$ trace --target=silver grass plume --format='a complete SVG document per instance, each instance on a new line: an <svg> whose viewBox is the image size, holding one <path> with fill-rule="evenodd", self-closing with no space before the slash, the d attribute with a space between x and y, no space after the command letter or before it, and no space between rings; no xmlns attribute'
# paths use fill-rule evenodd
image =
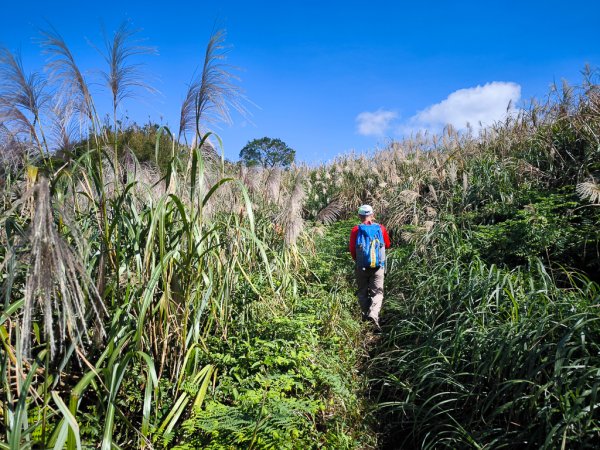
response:
<svg viewBox="0 0 600 450"><path fill-rule="evenodd" d="M245 185L250 193L255 193L260 189L261 179L261 171L259 167L254 166L246 168L245 175L242 181Z"/></svg>
<svg viewBox="0 0 600 450"><path fill-rule="evenodd" d="M452 185L456 184L457 180L458 172L458 167L456 163L454 162L450 162L447 167L448 173L448 177Z"/></svg>
<svg viewBox="0 0 600 450"><path fill-rule="evenodd" d="M20 134L28 134L37 140L35 128L29 118L7 98L3 97L0 92L0 123L5 130L13 136L11 137L15 138Z"/></svg>
<svg viewBox="0 0 600 450"><path fill-rule="evenodd" d="M399 184L401 180L400 176L398 175L399 169L398 171L398 166L395 160L392 160L390 164L389 171L389 180L390 184L395 185Z"/></svg>
<svg viewBox="0 0 600 450"><path fill-rule="evenodd" d="M136 55L151 54L156 54L156 48L138 45L140 41L134 41L133 38L139 31L131 28L129 21L124 21L115 32L112 39L105 38L105 52L103 56L108 66L108 71L101 73L112 95L113 115L116 116L116 110L121 101L125 99L133 96L134 89L141 88L151 92L156 91L141 79L141 65L131 63L130 59Z"/></svg>
<svg viewBox="0 0 600 450"><path fill-rule="evenodd" d="M576 190L580 198L589 200L593 204L600 204L600 185L599 185L593 181L590 181L581 183L576 186Z"/></svg>
<svg viewBox="0 0 600 450"><path fill-rule="evenodd" d="M399 197L403 202L407 204L411 204L415 202L420 195L416 192L411 190L404 190L400 192Z"/></svg>
<svg viewBox="0 0 600 450"><path fill-rule="evenodd" d="M243 182L247 176L248 168L246 165L242 164L240 164L239 167L238 179Z"/></svg>
<svg viewBox="0 0 600 450"><path fill-rule="evenodd" d="M437 203L438 203L438 198L437 193L433 185L431 184L428 185L430 195L432 200Z"/></svg>
<svg viewBox="0 0 600 450"><path fill-rule="evenodd" d="M467 192L469 187L469 181L467 172L463 172L463 193L465 196Z"/></svg>
<svg viewBox="0 0 600 450"><path fill-rule="evenodd" d="M334 199L317 213L316 219L323 224L328 225L336 221L340 215L343 211L343 203L338 199Z"/></svg>
<svg viewBox="0 0 600 450"><path fill-rule="evenodd" d="M76 128L73 119L73 111L70 103L64 103L62 104L56 104L52 109L51 122L52 120L52 137L53 145L56 151L63 152L67 152L71 151L75 143L75 138Z"/></svg>
<svg viewBox="0 0 600 450"><path fill-rule="evenodd" d="M9 171L16 170L22 166L30 149L26 143L19 140L15 135L16 134L3 125L0 120L0 176L5 169Z"/></svg>
<svg viewBox="0 0 600 450"><path fill-rule="evenodd" d="M279 204L280 198L281 176L281 169L278 167L274 167L268 171L268 175L266 181L266 188L265 193L269 201L275 204Z"/></svg>
<svg viewBox="0 0 600 450"><path fill-rule="evenodd" d="M77 65L73 55L61 35L53 28L41 32L42 36L41 44L43 51L50 58L46 64L46 70L49 72L50 80L59 85L59 94L58 101L68 103L74 112L78 113L89 121L94 128L96 128L95 117L95 111L91 94L89 88L84 76Z"/></svg>
<svg viewBox="0 0 600 450"><path fill-rule="evenodd" d="M425 209L425 210L427 217L434 218L437 216L437 211L433 208L429 206L428 205Z"/></svg>
<svg viewBox="0 0 600 450"><path fill-rule="evenodd" d="M39 308L44 319L44 334L50 346L51 357L56 356L57 346L61 349L64 342L68 339L76 345L81 345L84 337L89 341L89 335L86 322L89 313L98 324L106 311L99 294L75 251L61 237L54 223L48 179L42 177L26 195L34 198L34 212L31 224L30 237L30 254L24 296L21 343L23 354L29 356L31 344L32 320L35 310ZM104 329L98 325L99 334L104 335ZM88 303L92 308L88 312Z"/></svg>
<svg viewBox="0 0 600 450"><path fill-rule="evenodd" d="M6 125L13 123L17 126L17 132L29 132L36 143L40 151L48 150L40 123L40 118L48 98L46 91L46 80L38 73L26 75L19 55L13 55L8 49L0 47L0 122ZM40 130L40 136L37 135Z"/></svg>
<svg viewBox="0 0 600 450"><path fill-rule="evenodd" d="M34 122L39 119L40 112L42 107L48 99L44 91L46 84L46 80L41 77L39 73L33 73L28 76L25 73L20 55L13 55L7 48L0 48L0 92L3 98L9 100L11 104L27 111L33 115Z"/></svg>
<svg viewBox="0 0 600 450"><path fill-rule="evenodd" d="M286 204L278 217L276 221L284 230L284 243L289 246L295 245L298 237L303 229L304 223L302 216L302 211L303 201L306 195L304 187L304 177L301 173L297 173L294 185Z"/></svg>
<svg viewBox="0 0 600 450"><path fill-rule="evenodd" d="M417 239L417 235L415 232L411 232L405 231L401 233L401 239L405 242L409 244L410 244L414 243Z"/></svg>
<svg viewBox="0 0 600 450"><path fill-rule="evenodd" d="M238 79L232 72L235 67L222 63L226 58L226 47L224 43L226 34L224 30L219 30L212 35L207 45L202 71L199 75L193 78L189 85L181 108L178 138L185 137L187 132L196 131L196 123L222 121L231 124L230 107L245 115L249 114L242 103L244 98L240 89L234 82Z"/></svg>

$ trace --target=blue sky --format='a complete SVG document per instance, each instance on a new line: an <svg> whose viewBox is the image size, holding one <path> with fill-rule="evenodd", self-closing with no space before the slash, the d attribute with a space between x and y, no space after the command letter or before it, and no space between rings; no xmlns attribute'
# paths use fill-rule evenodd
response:
<svg viewBox="0 0 600 450"><path fill-rule="evenodd" d="M280 138L297 150L298 159L314 163L328 160L348 150L367 151L422 128L436 132L447 121L461 129L468 120L477 130L479 121L489 123L505 112L509 101L523 106L531 97L544 98L551 83L564 78L577 85L585 63L600 67L597 18L600 14L600 1L427 1L419 2L387 1L304 1L290 2L242 1L196 2L173 1L160 3L106 0L102 2L5 2L2 9L5 19L0 30L0 44L12 50L20 50L26 70L39 70L45 61L34 41L38 28L51 24L61 32L80 64L93 78L102 65L102 59L87 41L102 45L102 26L110 33L125 19L130 19L149 45L158 47L158 56L144 56L146 78L161 94L144 94L127 101L120 112L139 122L160 121L176 126L186 84L202 62L205 46L214 27L227 29L227 42L232 45L227 62L240 68L241 86L252 103L250 122L235 114L233 126L224 125L216 130L224 142L226 156L234 161L247 141L264 136ZM100 105L108 105L108 94L97 85L97 95Z"/></svg>

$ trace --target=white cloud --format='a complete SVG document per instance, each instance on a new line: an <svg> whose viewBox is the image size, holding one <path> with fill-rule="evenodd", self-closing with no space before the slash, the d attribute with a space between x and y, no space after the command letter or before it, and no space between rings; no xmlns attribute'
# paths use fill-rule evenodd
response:
<svg viewBox="0 0 600 450"><path fill-rule="evenodd" d="M470 124L475 133L482 128L491 125L496 121L503 119L507 114L515 114L517 110L514 105L521 99L521 86L512 82L491 82L481 86L457 90L449 95L445 100L430 106L416 114L405 123L399 127L398 132L405 135L421 130L427 130L435 133L441 131L444 126L448 124L459 130L464 130Z"/></svg>
<svg viewBox="0 0 600 450"><path fill-rule="evenodd" d="M391 122L398 117L396 112L380 109L374 112L363 112L357 115L356 120L359 134L366 136L383 136L391 127Z"/></svg>

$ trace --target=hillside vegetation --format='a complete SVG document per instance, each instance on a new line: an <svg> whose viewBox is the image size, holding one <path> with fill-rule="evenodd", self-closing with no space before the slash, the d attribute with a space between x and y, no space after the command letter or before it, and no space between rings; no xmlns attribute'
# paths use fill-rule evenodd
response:
<svg viewBox="0 0 600 450"><path fill-rule="evenodd" d="M600 381L599 275L600 271L600 92L593 72L585 72L583 87L555 89L546 103L534 105L475 136L446 129L440 137L417 136L368 155L343 155L327 165L263 169L230 163L219 156L218 141L207 131L209 114L224 114L235 90L217 57L223 37L217 33L209 44L203 73L187 94L178 136L161 126L124 128L115 115L121 87L114 85L113 123L100 122L86 83L61 37L49 32L45 45L54 52L54 91L25 72L9 52L2 52L3 85L0 90L2 173L0 224L1 313L0 318L0 448L291 448L597 448L600 438L597 392ZM389 257L382 335L375 336L358 319L347 240L357 206L370 202L392 234L394 248ZM51 114L69 112L87 125L88 133L73 141Z"/></svg>

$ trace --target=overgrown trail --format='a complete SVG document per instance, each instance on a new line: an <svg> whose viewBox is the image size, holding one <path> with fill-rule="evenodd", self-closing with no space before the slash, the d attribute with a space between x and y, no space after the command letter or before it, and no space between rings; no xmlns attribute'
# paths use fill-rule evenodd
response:
<svg viewBox="0 0 600 450"><path fill-rule="evenodd" d="M352 373L356 379L352 385L355 390L362 429L362 439L354 441L349 447L360 448L394 450L400 448L411 448L406 445L399 447L396 422L390 423L386 412L389 405L384 403L394 399L389 397L389 389L384 386L390 380L384 380L384 375L393 377L394 363L392 359L398 322L406 316L403 288L394 284L401 269L398 261L407 256L407 250L400 248L400 242L392 242L392 249L388 254L388 269L383 307L380 319L382 330L379 334L374 333L371 325L360 320L360 310L356 296L356 285L354 273L354 263L348 250L348 241L351 229L356 225L356 220L345 220L327 226L321 236L315 237L316 255L312 268L322 284L322 288L330 292L330 298L335 298L340 312L330 318L332 324L337 324L338 329L337 333L347 344L348 362L352 365ZM399 383L403 381L394 379Z"/></svg>
<svg viewBox="0 0 600 450"><path fill-rule="evenodd" d="M340 351L342 352L345 365L339 369L353 390L352 394L355 398L355 417L350 419L356 421L348 448L380 448L378 433L381 431L373 414L377 399L373 393L369 381L369 359L377 354L379 342L383 336L374 334L370 326L360 320L360 312L355 293L354 264L348 250L348 241L351 229L357 224L352 220L338 222L323 228L321 233L314 237L315 257L309 264L316 277L311 288L322 291L333 304L331 309L326 313L327 327L335 331L332 339L341 341Z"/></svg>
<svg viewBox="0 0 600 450"><path fill-rule="evenodd" d="M205 408L195 411L183 424L182 430L177 435L179 449L198 448L249 448L305 449L314 448L345 449L377 449L377 436L369 419L371 406L366 369L369 348L373 345L373 337L359 320L352 278L353 265L347 250L347 242L352 222L340 222L333 225L315 229L314 239L303 243L314 248L296 260L298 285L293 295L287 297L285 310L254 312L252 322L243 324L242 333L233 328L226 340L215 336L204 343L212 350L204 354L198 364L218 367L217 384L210 399L205 400Z"/></svg>
<svg viewBox="0 0 600 450"><path fill-rule="evenodd" d="M223 112L238 92L222 62L222 33L215 34L208 44L203 75L193 81L184 102L178 141L165 126L124 127L116 116L118 95L113 97L113 125L100 121L87 85L62 37L45 32L51 78L25 73L18 57L0 50L0 71L14 81L0 87L0 108L9 120L0 125L0 428L0 450L14 448L275 449L600 448L600 316L600 86L597 72L586 71L581 88L567 87L475 135L446 128L442 136L418 135L370 154L347 154L320 166L270 167L246 166L224 160L208 141L206 111ZM389 256L381 334L375 337L361 321L347 244L353 221L335 221L352 215L367 201L390 230L395 251ZM123 27L108 46L130 56L138 53ZM63 126L82 119L80 142L69 142ZM106 59L119 62L116 73L136 68L119 57Z"/></svg>

